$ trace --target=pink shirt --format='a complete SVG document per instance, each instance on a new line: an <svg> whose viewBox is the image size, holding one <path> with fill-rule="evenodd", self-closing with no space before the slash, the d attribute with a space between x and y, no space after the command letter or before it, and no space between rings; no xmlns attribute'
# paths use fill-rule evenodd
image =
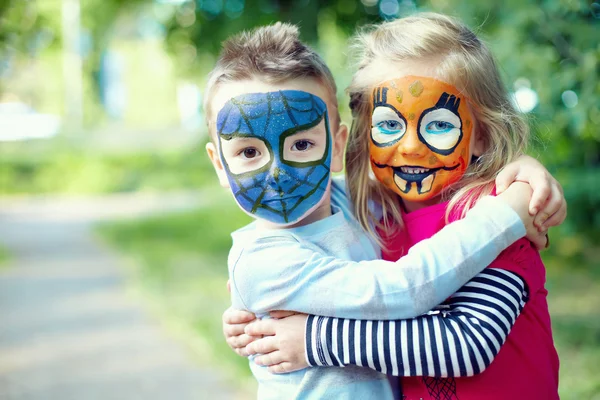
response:
<svg viewBox="0 0 600 400"><path fill-rule="evenodd" d="M467 378L451 378L443 379L423 377L402 378L403 398L407 400L434 399L486 400L527 399L558 399L558 379L559 359L553 343L550 319L547 302L547 291L544 287L545 281L545 269L538 252L527 239L521 239L505 250L488 268L498 268L510 271L518 275L527 283L529 298L500 351L490 366L483 373ZM404 229L385 239L389 249L382 254L384 259L394 261L406 254L409 248L423 239L429 238L445 225L444 220L447 203L442 203L403 215Z"/></svg>

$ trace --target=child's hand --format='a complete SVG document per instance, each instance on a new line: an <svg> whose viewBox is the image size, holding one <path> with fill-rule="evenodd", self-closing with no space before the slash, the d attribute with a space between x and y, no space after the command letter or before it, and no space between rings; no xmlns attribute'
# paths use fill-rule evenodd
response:
<svg viewBox="0 0 600 400"><path fill-rule="evenodd" d="M513 209L519 216L523 222L527 231L526 238L532 242L538 249L542 249L546 247L548 239L545 230L540 231L534 224L534 218L529 212L529 206L532 193L532 189L528 184L520 182L515 182L509 186L506 190L496 196L503 201Z"/></svg>
<svg viewBox="0 0 600 400"><path fill-rule="evenodd" d="M286 373L300 370L309 366L306 360L305 353L305 340L304 335L307 316L304 314L296 314L291 316L279 319L265 319L256 321L250 324L246 328L246 334L253 336L265 336L261 339L255 340L246 347L246 350L249 355L256 354L262 354L253 359L257 365L267 366L270 373Z"/></svg>
<svg viewBox="0 0 600 400"><path fill-rule="evenodd" d="M519 181L528 183L533 190L533 194L529 203L529 212L533 215L535 215L534 224L541 232L546 231L549 227L560 225L566 217L567 211L567 206L560 183L547 171L545 167L534 158L527 156L522 156L516 161L506 166L499 174L496 179L496 191L499 195L514 182Z"/></svg>
<svg viewBox="0 0 600 400"><path fill-rule="evenodd" d="M256 319L254 314L246 311L238 310L229 307L224 313L222 318L223 324L223 332L227 343L239 356L247 357L246 346L260 337L249 336L244 331L248 324Z"/></svg>

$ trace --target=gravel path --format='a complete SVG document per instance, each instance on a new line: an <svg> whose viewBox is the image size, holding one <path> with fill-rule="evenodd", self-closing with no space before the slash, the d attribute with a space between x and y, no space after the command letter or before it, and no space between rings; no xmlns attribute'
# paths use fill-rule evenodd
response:
<svg viewBox="0 0 600 400"><path fill-rule="evenodd" d="M121 195L95 199L47 198L0 200L0 242L10 253L10 262L0 269L0 400L73 400L236 399L236 395L213 370L196 365L189 357L189 352L168 337L161 327L126 292L123 286L123 274L118 257L94 239L91 229L93 223L102 220L133 217L194 207L202 204L202 195L198 193L180 193L167 196Z"/></svg>

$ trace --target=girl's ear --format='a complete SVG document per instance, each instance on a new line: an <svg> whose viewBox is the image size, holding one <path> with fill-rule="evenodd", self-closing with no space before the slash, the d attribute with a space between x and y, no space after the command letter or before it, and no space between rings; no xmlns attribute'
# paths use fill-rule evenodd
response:
<svg viewBox="0 0 600 400"><path fill-rule="evenodd" d="M348 137L348 128L344 123L340 123L338 130L333 135L333 144L331 166L331 172L341 172L344 167L344 163L343 163L346 144Z"/></svg>
<svg viewBox="0 0 600 400"><path fill-rule="evenodd" d="M211 161L216 172L221 186L225 188L229 188L229 182L227 178L227 175L224 169L220 158L217 149L212 141L206 144L206 149L208 156Z"/></svg>

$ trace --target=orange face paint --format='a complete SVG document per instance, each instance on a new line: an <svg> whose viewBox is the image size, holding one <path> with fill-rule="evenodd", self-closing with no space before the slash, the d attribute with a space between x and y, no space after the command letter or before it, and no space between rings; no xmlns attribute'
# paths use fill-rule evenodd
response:
<svg viewBox="0 0 600 400"><path fill-rule="evenodd" d="M438 195L443 188L459 180L465 172L469 163L471 142L473 129L473 118L468 106L466 97L455 87L444 82L428 77L406 76L399 79L388 81L373 89L372 102L373 106L370 151L370 155L373 172L379 181L408 201L425 201Z"/></svg>

